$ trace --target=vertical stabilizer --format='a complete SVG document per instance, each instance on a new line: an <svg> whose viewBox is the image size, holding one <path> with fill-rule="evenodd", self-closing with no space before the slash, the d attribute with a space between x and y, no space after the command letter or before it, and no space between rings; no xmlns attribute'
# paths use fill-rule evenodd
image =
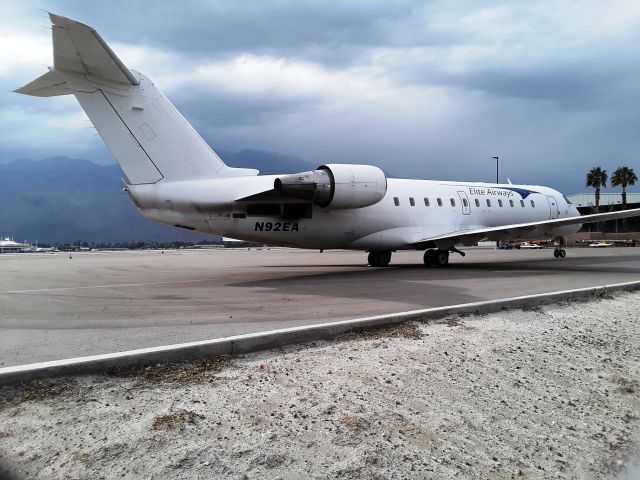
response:
<svg viewBox="0 0 640 480"><path fill-rule="evenodd" d="M49 15L52 25L52 34L54 57L54 69L61 71L76 72L127 84L137 85L138 81L135 77L120 60L102 38L95 29L89 26L67 18L50 13Z"/></svg>
<svg viewBox="0 0 640 480"><path fill-rule="evenodd" d="M162 181L177 181L251 175L256 175L258 170L227 167L217 155L170 102L147 77L126 67L92 27L67 18L51 14L54 58L54 67L44 75L15 91L19 93L43 97L57 95L74 94L131 184L144 184Z"/></svg>

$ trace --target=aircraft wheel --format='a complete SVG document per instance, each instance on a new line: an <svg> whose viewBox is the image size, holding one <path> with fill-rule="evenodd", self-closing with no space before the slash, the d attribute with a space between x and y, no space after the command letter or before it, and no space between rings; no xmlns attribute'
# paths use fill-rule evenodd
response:
<svg viewBox="0 0 640 480"><path fill-rule="evenodd" d="M560 249L559 253L559 257L561 258L565 258L566 256L566 250L562 249Z"/></svg>
<svg viewBox="0 0 640 480"><path fill-rule="evenodd" d="M431 267L436 266L436 250L430 249L425 251L424 256L424 262L426 266Z"/></svg>
<svg viewBox="0 0 640 480"><path fill-rule="evenodd" d="M554 257L556 258L560 258L560 255L559 250L555 249L554 252Z"/></svg>
<svg viewBox="0 0 640 480"><path fill-rule="evenodd" d="M449 260L449 252L443 250L439 250L436 254L436 265L439 267L444 267L448 266Z"/></svg>
<svg viewBox="0 0 640 480"><path fill-rule="evenodd" d="M391 251L371 251L368 256L368 262L370 266L377 267L385 267L389 265L391 258Z"/></svg>

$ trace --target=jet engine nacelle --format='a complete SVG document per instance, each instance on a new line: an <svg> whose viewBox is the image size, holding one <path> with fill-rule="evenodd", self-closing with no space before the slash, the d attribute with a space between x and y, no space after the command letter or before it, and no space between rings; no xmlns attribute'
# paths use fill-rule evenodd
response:
<svg viewBox="0 0 640 480"><path fill-rule="evenodd" d="M310 201L319 206L331 209L346 209L367 207L375 204L384 198L387 188L387 182L384 172L377 167L369 165L343 164L328 164L319 166L317 170L295 174L282 176L274 180L274 189L281 194Z"/></svg>

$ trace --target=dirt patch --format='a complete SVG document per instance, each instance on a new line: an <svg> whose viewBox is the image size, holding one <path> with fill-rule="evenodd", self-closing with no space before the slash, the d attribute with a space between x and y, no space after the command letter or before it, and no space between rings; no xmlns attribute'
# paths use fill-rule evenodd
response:
<svg viewBox="0 0 640 480"><path fill-rule="evenodd" d="M352 332L338 336L337 339L342 341L361 340L368 340L388 338L395 338L418 339L422 338L423 333L419 326L412 322L403 323L387 326L365 329Z"/></svg>
<svg viewBox="0 0 640 480"><path fill-rule="evenodd" d="M151 428L155 430L172 430L185 424L195 424L197 419L205 418L204 416L184 409L178 409L180 410L163 415L155 417Z"/></svg>
<svg viewBox="0 0 640 480"><path fill-rule="evenodd" d="M604 300L612 300L616 298L609 289L601 288L586 296L580 296L572 297L558 301L558 305L565 306L581 305Z"/></svg>
<svg viewBox="0 0 640 480"><path fill-rule="evenodd" d="M454 317L446 319L446 323L448 327L456 327L463 326L464 322L458 317Z"/></svg>
<svg viewBox="0 0 640 480"><path fill-rule="evenodd" d="M23 402L44 400L57 397L64 394L77 387L77 382L73 379L63 378L65 379L58 379L36 380L23 385L2 387L0 391L0 408L12 406Z"/></svg>
<svg viewBox="0 0 640 480"><path fill-rule="evenodd" d="M596 290L593 294L591 300L596 300L594 301L603 300L609 300L614 298L610 291L605 288L601 288L603 289Z"/></svg>
<svg viewBox="0 0 640 480"><path fill-rule="evenodd" d="M353 430L358 431L365 430L369 426L369 422L365 419L360 417L354 416L346 416L338 420L340 423Z"/></svg>
<svg viewBox="0 0 640 480"><path fill-rule="evenodd" d="M531 312L542 313L543 311L543 307L539 305L527 305L523 307L522 310L526 312Z"/></svg>
<svg viewBox="0 0 640 480"><path fill-rule="evenodd" d="M619 390L624 393L632 394L638 392L640 389L640 382L635 379L631 379L620 377L615 377L614 381L618 386Z"/></svg>
<svg viewBox="0 0 640 480"><path fill-rule="evenodd" d="M196 361L175 363L159 364L153 366L141 367L131 367L115 369L107 372L107 375L115 377L133 377L140 383L158 382L163 383L177 383L200 382L215 375L220 372L225 368L231 365L231 361L230 357L208 357Z"/></svg>

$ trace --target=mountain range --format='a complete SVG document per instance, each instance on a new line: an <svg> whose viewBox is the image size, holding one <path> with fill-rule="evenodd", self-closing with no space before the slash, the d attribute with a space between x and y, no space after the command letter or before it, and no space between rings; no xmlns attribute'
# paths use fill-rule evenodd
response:
<svg viewBox="0 0 640 480"><path fill-rule="evenodd" d="M20 159L9 163L0 163L0 236L13 236L18 241L46 243L63 243L81 240L89 242L187 241L212 240L212 236L155 223L145 219L137 210L123 190L122 172L117 164L99 165L85 159L73 159L66 157L54 157L41 160ZM297 157L259 150L243 150L239 152L218 152L228 166L258 168L262 174L293 173L312 169L316 167Z"/></svg>

